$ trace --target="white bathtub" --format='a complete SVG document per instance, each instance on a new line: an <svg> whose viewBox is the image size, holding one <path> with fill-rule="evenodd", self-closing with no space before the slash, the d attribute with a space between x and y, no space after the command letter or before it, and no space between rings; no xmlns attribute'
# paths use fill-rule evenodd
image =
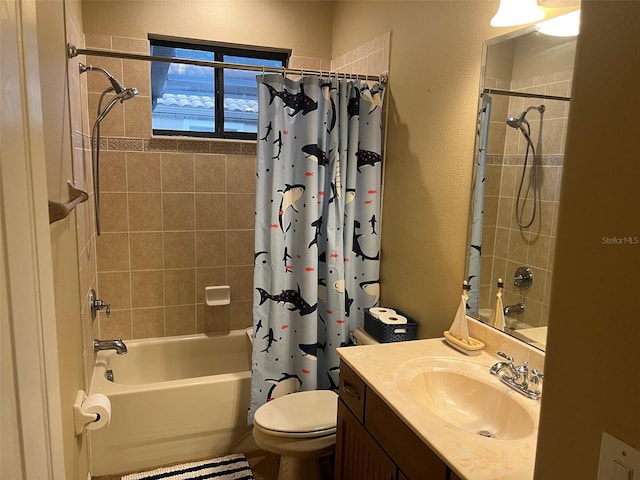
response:
<svg viewBox="0 0 640 480"><path fill-rule="evenodd" d="M250 369L251 345L243 329L225 334L197 335L126 341L128 355L116 355L114 351L98 352L89 393L103 393L110 398L112 409L111 423L108 427L90 432L92 472L95 476L133 471L175 462L191 460L250 450L256 448L246 420L250 397ZM105 378L107 369L113 372L113 383Z"/></svg>

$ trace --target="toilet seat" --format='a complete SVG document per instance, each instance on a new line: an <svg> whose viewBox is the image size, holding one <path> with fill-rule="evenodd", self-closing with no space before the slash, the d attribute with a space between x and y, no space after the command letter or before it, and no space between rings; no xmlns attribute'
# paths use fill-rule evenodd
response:
<svg viewBox="0 0 640 480"><path fill-rule="evenodd" d="M304 438L309 437L320 437L335 434L337 418L337 394L329 389L298 392L274 399L258 408L254 416L254 425L267 433L275 436Z"/></svg>

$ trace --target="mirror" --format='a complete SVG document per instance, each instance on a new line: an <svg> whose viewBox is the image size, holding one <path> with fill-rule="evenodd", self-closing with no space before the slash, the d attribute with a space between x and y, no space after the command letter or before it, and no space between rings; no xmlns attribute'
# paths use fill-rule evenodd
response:
<svg viewBox="0 0 640 480"><path fill-rule="evenodd" d="M467 263L468 280L471 285L466 313L479 320L493 325L498 279L503 279L502 303L505 313L504 331L540 349L545 347L560 190L576 37L559 37L542 34L532 27L487 41L485 45L478 122Z"/></svg>

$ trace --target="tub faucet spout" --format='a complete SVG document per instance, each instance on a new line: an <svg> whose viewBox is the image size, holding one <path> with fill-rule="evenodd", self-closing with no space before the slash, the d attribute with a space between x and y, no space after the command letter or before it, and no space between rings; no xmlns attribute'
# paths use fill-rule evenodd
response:
<svg viewBox="0 0 640 480"><path fill-rule="evenodd" d="M507 316L512 313L520 313L524 312L526 306L522 303L518 303L513 305L508 305L504 307L504 315Z"/></svg>
<svg viewBox="0 0 640 480"><path fill-rule="evenodd" d="M122 355L127 353L127 348L125 344L122 339L104 340L100 340L94 339L94 353L103 350L115 350L118 355Z"/></svg>

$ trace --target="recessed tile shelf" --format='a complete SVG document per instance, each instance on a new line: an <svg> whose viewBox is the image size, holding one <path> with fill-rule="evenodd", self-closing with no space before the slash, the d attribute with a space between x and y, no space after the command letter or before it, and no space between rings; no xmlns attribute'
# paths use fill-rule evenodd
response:
<svg viewBox="0 0 640 480"><path fill-rule="evenodd" d="M206 305L211 306L217 306L230 304L230 286L226 285L221 286L211 286L205 287L205 301Z"/></svg>

